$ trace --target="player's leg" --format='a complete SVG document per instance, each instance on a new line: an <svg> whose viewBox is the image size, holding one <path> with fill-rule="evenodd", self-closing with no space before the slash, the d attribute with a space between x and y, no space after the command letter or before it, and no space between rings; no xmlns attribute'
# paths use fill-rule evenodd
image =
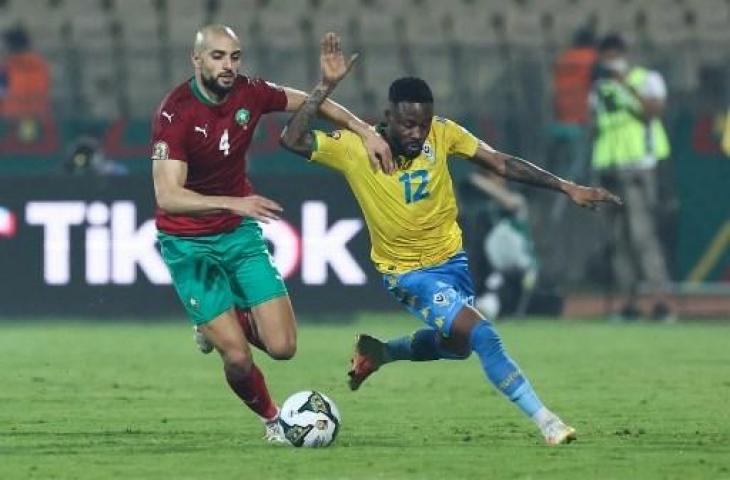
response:
<svg viewBox="0 0 730 480"><path fill-rule="evenodd" d="M472 306L474 290L469 274L466 256L462 253L455 256L444 264L437 267L410 272L397 278L386 278L386 284L394 295L413 313L426 323L430 328L420 330L409 337L403 337L381 344L380 365L397 360L424 361L442 359L465 359L472 350L479 358L486 376L491 383L513 402L540 427L548 443L560 443L575 439L575 430L564 425L559 418L546 409L517 365L508 355L499 336L493 326ZM350 385L353 386L353 379L361 382L368 376L357 375L368 370L356 371L350 375Z"/></svg>
<svg viewBox="0 0 730 480"><path fill-rule="evenodd" d="M276 418L278 411L268 392L263 375L253 361L249 345L236 316L235 309L231 308L226 311L211 321L198 326L219 353L223 362L225 377L230 387L243 402L263 419L272 420Z"/></svg>
<svg viewBox="0 0 730 480"><path fill-rule="evenodd" d="M286 288L263 239L260 227L254 222L244 222L235 233L236 242L229 245L227 264L228 273L232 281L232 288L238 307L252 310L248 322L250 329L247 333L250 339L255 339L272 358L285 360L292 358L296 350L296 321Z"/></svg>
<svg viewBox="0 0 730 480"><path fill-rule="evenodd" d="M250 348L233 309L234 298L226 271L219 255L215 251L225 240L226 234L190 239L161 234L160 239L162 256L170 271L175 288L192 323L197 326L205 337L219 352L223 360L225 376L230 386L239 398L265 421L270 421L277 416L277 409L270 396L261 372L252 361Z"/></svg>
<svg viewBox="0 0 730 480"><path fill-rule="evenodd" d="M282 295L252 307L253 321L259 337L270 357L279 360L287 360L293 357L296 351L296 322L292 306L288 295Z"/></svg>
<svg viewBox="0 0 730 480"><path fill-rule="evenodd" d="M242 329L250 345L255 347L263 352L268 353L266 347L261 338L253 318L251 310L247 308L237 308L235 309L238 322Z"/></svg>
<svg viewBox="0 0 730 480"><path fill-rule="evenodd" d="M250 345L255 347L260 350L267 353L267 349L262 342L255 324L253 320L251 310L247 308L236 308L235 312L239 324L243 330L244 334ZM199 350L204 354L208 354L213 351L214 347L212 343L208 340L202 331L196 326L193 326L194 335L193 338Z"/></svg>
<svg viewBox="0 0 730 480"><path fill-rule="evenodd" d="M468 348L478 356L483 370L489 381L539 427L547 443L551 444L568 443L576 438L574 429L564 424L560 418L544 406L529 381L506 351L501 338L492 325L478 311L466 304L457 314L451 326L449 341L454 349L461 350Z"/></svg>
<svg viewBox="0 0 730 480"><path fill-rule="evenodd" d="M463 305L451 323L450 334L447 338L435 330L430 328L419 330L409 337L403 337L384 343L372 337L361 335L358 341L362 355L356 355L361 364L352 369L350 376L350 385L356 384L356 389L366 377L384 364L398 360L423 361L443 359L466 359L472 350L479 357L482 368L488 380L538 426L548 444L568 443L576 438L574 429L564 424L560 418L544 406L528 380L505 350L500 337L491 323L484 319L480 313L469 305ZM362 372L366 372L369 367L371 371L363 377ZM362 342L367 338L367 343Z"/></svg>
<svg viewBox="0 0 730 480"><path fill-rule="evenodd" d="M448 328L460 305L466 302L473 303L473 289L466 265L466 255L460 252L442 265L413 271L400 275L384 275L384 283L390 292L408 311L428 325L408 336L400 337L384 342L365 334L358 335L350 368L348 384L352 390L358 389L362 382L383 365L395 361L403 360L416 361L428 361L442 359L465 359L471 354L469 349L456 350L448 347L444 340L444 332L448 332ZM464 283L467 290L462 294L453 287L453 272L457 273L459 283Z"/></svg>

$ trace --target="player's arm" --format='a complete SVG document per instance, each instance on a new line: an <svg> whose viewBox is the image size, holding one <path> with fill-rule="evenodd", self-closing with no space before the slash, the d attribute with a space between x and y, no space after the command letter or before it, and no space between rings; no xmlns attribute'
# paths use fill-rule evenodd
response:
<svg viewBox="0 0 730 480"><path fill-rule="evenodd" d="M277 203L264 197L255 195L244 197L214 196L203 195L184 187L187 176L187 162L171 159L158 159L153 161L153 177L156 200L159 208L169 214L178 214L194 216L199 216L227 212L253 218L265 222L278 219L278 214L283 210Z"/></svg>
<svg viewBox="0 0 730 480"><path fill-rule="evenodd" d="M535 186L563 192L567 195L577 204L584 207L595 208L600 202L609 202L621 205L621 200L617 197L603 188L585 187L563 179L523 159L496 150L484 142L480 141L475 154L469 159L474 163L483 168L491 170L508 179Z"/></svg>
<svg viewBox="0 0 730 480"><path fill-rule="evenodd" d="M315 138L311 130L313 120L322 105L337 85L347 74L359 55L354 55L346 62L342 53L340 39L333 33L327 33L322 41L321 56L322 79L308 96L303 101L282 132L280 140L281 145L291 151L309 159L314 151Z"/></svg>
<svg viewBox="0 0 730 480"><path fill-rule="evenodd" d="M325 118L339 127L352 131L361 137L368 153L373 170L380 169L386 173L391 173L396 170L390 149L386 141L375 131L374 127L363 121L343 106L327 97L318 107L318 112ZM303 105L307 98L307 94L299 90L286 87L284 88L287 98L287 111L292 112L297 110Z"/></svg>

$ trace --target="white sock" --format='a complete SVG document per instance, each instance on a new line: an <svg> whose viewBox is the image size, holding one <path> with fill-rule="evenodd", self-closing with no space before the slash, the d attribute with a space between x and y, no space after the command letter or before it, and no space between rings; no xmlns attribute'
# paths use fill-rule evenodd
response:
<svg viewBox="0 0 730 480"><path fill-rule="evenodd" d="M543 407L535 413L531 418L534 423L542 430L551 422L556 418L556 415L545 407Z"/></svg>

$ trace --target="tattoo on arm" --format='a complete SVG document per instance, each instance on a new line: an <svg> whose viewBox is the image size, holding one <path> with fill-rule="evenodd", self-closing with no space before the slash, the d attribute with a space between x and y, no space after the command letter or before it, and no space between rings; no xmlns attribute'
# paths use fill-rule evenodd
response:
<svg viewBox="0 0 730 480"><path fill-rule="evenodd" d="M503 176L510 179L535 186L545 188L556 190L562 190L566 182L559 177L529 162L517 157L504 154L504 171Z"/></svg>
<svg viewBox="0 0 730 480"><path fill-rule="evenodd" d="M311 127L312 121L316 116L321 105L332 91L332 88L319 83L306 99L289 121L282 134L280 143L286 148L298 154L309 158L314 148L314 138L311 132Z"/></svg>

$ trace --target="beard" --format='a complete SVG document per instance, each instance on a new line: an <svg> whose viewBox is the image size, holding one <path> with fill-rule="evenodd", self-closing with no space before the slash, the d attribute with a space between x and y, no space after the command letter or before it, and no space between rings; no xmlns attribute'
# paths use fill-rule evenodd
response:
<svg viewBox="0 0 730 480"><path fill-rule="evenodd" d="M398 148L400 155L410 160L414 159L419 156L422 152L423 145L416 143L408 143L404 144L399 142Z"/></svg>
<svg viewBox="0 0 730 480"><path fill-rule="evenodd" d="M204 75L201 75L202 82L206 89L210 91L217 96L221 98L228 94L233 87L233 83L228 87L221 85L218 81L217 77L208 77Z"/></svg>

